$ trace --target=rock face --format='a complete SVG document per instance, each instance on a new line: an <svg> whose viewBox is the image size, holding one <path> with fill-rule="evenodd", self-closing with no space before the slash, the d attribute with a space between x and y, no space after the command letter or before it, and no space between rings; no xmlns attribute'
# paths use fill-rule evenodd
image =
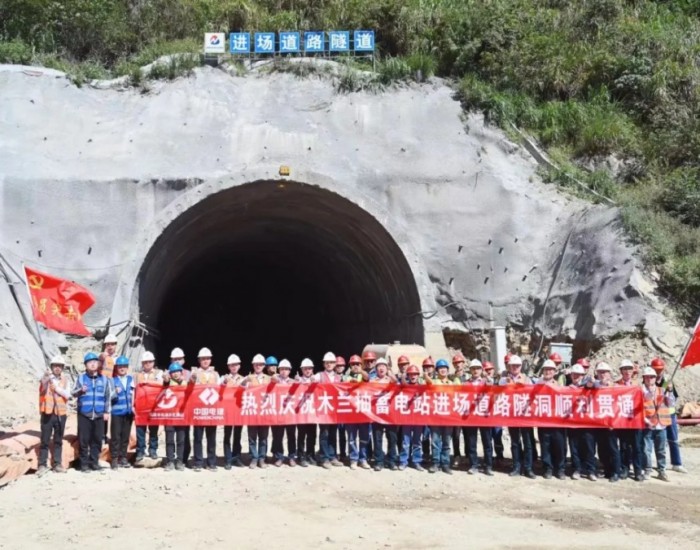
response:
<svg viewBox="0 0 700 550"><path fill-rule="evenodd" d="M77 88L56 72L0 66L0 252L15 269L22 262L77 281L94 291L98 302L86 319L95 326L135 318L147 324L154 344L161 352L188 337L197 325L200 335L187 341L189 354L208 342L207 331L218 331L219 363L232 351L275 346L278 337L295 360L303 355L300 343L327 334L314 353L333 347L344 353L358 352L361 342L399 339L423 342L427 333L489 327L489 320L584 341L638 329L652 310L632 249L624 243L617 210L565 197L539 181L534 160L474 114L465 120L451 89L438 82L383 92L338 95L329 82L284 74L233 76L213 68L198 69L193 77L154 85L150 93ZM3 327L4 346L14 346L9 336L25 331L12 317ZM178 342L167 337L186 323ZM290 166L290 177L278 176L280 165ZM228 290L214 295L217 280ZM233 333L235 345L222 349Z"/></svg>

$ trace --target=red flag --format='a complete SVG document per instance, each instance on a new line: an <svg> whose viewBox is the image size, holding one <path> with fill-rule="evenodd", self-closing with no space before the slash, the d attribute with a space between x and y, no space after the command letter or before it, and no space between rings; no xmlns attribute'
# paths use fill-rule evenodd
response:
<svg viewBox="0 0 700 550"><path fill-rule="evenodd" d="M33 270L24 266L25 276L30 296L34 318L48 328L61 332L87 336L91 334L82 321L82 316L95 302L94 296L86 289L76 283Z"/></svg>
<svg viewBox="0 0 700 550"><path fill-rule="evenodd" d="M700 364L700 318L699 318L688 346L680 364L681 368L690 366Z"/></svg>

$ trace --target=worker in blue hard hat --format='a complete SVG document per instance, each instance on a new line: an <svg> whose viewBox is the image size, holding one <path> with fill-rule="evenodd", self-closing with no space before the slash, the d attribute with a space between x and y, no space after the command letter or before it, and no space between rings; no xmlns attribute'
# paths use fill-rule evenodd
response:
<svg viewBox="0 0 700 550"><path fill-rule="evenodd" d="M453 428L449 426L431 426L432 446L432 457L433 463L429 469L429 473L435 473L440 469L447 474L452 474L452 470L450 466L450 445ZM436 378L432 379L428 376L424 378L427 385L452 385L453 381L449 376L449 363L444 359L438 359L435 364Z"/></svg>
<svg viewBox="0 0 700 550"><path fill-rule="evenodd" d="M109 417L111 410L111 387L106 376L99 373L99 358L97 354L90 352L84 356L85 372L76 378L76 383L71 393L77 397L78 421L78 436L80 447L80 471L85 472L102 469L99 465L99 456L105 430L105 423Z"/></svg>
<svg viewBox="0 0 700 550"><path fill-rule="evenodd" d="M181 471L185 471L185 444L189 431L189 426L165 426L166 446L166 458L165 469L169 471L176 470ZM181 362L172 362L167 371L163 376L163 384L165 388L183 386L188 384L184 377L184 371ZM165 395L164 398L169 399L176 399L174 395Z"/></svg>
<svg viewBox="0 0 700 550"><path fill-rule="evenodd" d="M129 362L128 357L120 356L115 360L114 373L111 380L112 402L110 427L111 431L110 447L111 461L111 467L114 471L120 467L129 469L130 465L127 459L127 451L131 429L134 417L134 378L128 374Z"/></svg>
<svg viewBox="0 0 700 550"><path fill-rule="evenodd" d="M277 375L278 363L279 365L277 358L274 356L268 356L265 361L265 370L267 375L271 377Z"/></svg>

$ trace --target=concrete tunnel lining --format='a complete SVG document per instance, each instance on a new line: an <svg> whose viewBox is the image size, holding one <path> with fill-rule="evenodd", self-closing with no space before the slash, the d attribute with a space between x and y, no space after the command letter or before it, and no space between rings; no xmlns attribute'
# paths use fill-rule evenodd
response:
<svg viewBox="0 0 700 550"><path fill-rule="evenodd" d="M142 321L158 330L161 338L147 343L156 349L160 363L165 364L169 350L176 345L183 347L192 361L200 346L212 347L215 362L221 370L229 353L238 353L246 364L255 352L287 357L296 364L306 355L318 362L328 348L342 354L358 353L366 343L394 341L423 344L423 325L417 284L403 252L382 224L365 210L337 194L315 186L285 181L258 181L211 194L180 214L161 234L146 257L139 278L139 305Z"/></svg>

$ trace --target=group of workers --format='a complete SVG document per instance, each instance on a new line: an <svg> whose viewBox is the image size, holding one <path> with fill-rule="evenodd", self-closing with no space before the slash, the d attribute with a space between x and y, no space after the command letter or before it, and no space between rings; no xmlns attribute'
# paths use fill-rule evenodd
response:
<svg viewBox="0 0 700 550"><path fill-rule="evenodd" d="M116 354L117 339L109 334L102 354L87 353L84 358L85 370L71 387L61 356L54 357L40 384L41 440L38 475L48 472L49 446L53 437L52 469L61 473L61 447L69 399L76 398L81 472L101 469L98 459L109 426L111 469L128 468L127 449L134 416L134 394L137 384L152 383L173 386L188 384L239 386L349 382L449 385L482 385L541 384L598 387L640 384L644 395L644 429L574 428L537 427L544 478L565 479L567 453L571 460L571 479L598 480L600 462L603 475L612 483L629 477L640 482L651 474L654 455L659 479L667 482L666 449L668 444L672 469L685 474L681 460L675 409L676 391L664 373L665 363L658 357L643 369L630 360L621 361L618 380L613 378L611 366L600 361L593 370L585 357L572 366L564 366L558 354L552 354L542 365L538 377L525 375L520 357L509 354L503 359L508 368L498 376L492 363L466 359L458 353L451 361L426 359L420 369L404 356L398 358L398 372L393 374L386 360L369 351L346 360L329 352L323 356L323 370L315 374L313 361L304 358L295 377L291 377L292 365L288 360L254 355L251 374L241 375L241 359L234 353L227 358L227 374L221 376L212 365L212 353L207 347L199 350L196 367L185 369L185 354L179 347L172 350L168 369L157 369L153 353L146 351L141 358L141 368L132 376L127 358ZM479 427L402 426L376 424L310 424L275 426L248 426L249 469L264 468L268 465L268 439L272 433L271 452L274 466L319 465L327 469L348 464L350 468L404 470L409 467L417 470L452 474L452 467L466 465L467 473L493 475L494 461L504 462L503 428ZM166 469L183 471L193 450L193 470L217 470L216 426L165 426ZM537 452L534 428L509 427L512 463L510 475L535 478L534 468ZM224 469L243 466L241 441L243 426L225 426L223 432ZM158 426L137 426L136 463L158 456ZM484 451L481 464L476 450L479 437ZM461 464L461 436L463 436L466 464ZM202 450L206 438L206 460Z"/></svg>

